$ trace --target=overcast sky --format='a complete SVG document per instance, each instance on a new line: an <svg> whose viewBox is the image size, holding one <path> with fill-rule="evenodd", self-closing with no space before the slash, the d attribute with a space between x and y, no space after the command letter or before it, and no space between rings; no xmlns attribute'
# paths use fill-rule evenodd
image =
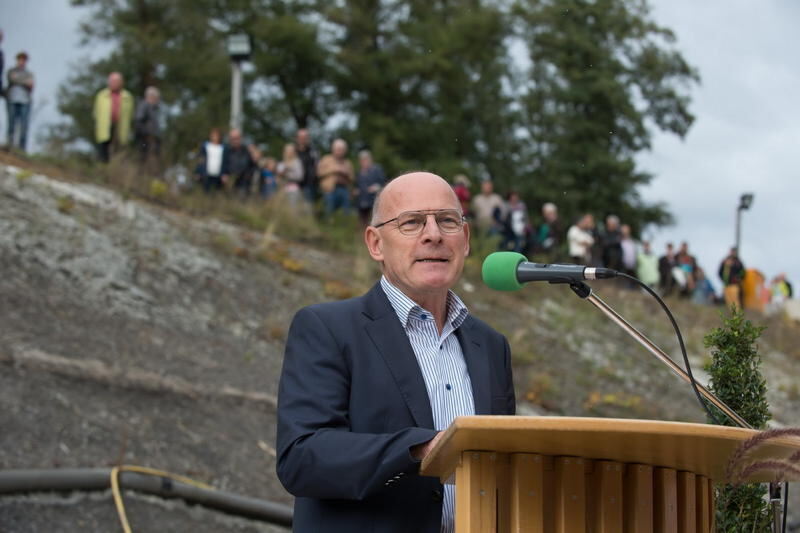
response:
<svg viewBox="0 0 800 533"><path fill-rule="evenodd" d="M692 110L697 119L685 140L656 133L652 151L639 157L642 167L657 175L652 184L642 191L646 199L665 201L677 219L677 225L649 233L659 254L667 241L686 241L717 287L716 268L733 241L736 207L742 192L753 192L756 198L750 210L743 213L741 255L746 265L759 268L769 279L783 270L800 290L800 255L795 248L800 240L793 231L800 227L800 179L800 114L799 110L800 64L796 26L800 20L800 3L793 0L707 0L652 0L654 20L677 33L678 46L689 63L698 68L703 82L692 90ZM33 146L46 125L57 122L56 89L69 73L70 67L91 52L78 46L77 23L85 11L70 7L68 0L0 0L0 25L6 35L2 44L8 68L19 49L31 55L29 65L36 77L35 108L32 124ZM5 114L0 112L0 127L6 128Z"/></svg>

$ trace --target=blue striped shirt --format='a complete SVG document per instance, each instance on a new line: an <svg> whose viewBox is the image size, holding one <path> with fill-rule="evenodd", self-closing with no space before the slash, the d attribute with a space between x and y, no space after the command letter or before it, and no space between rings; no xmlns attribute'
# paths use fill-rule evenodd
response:
<svg viewBox="0 0 800 533"><path fill-rule="evenodd" d="M444 326L440 335L432 313L422 308L382 276L381 285L406 332L423 376L431 406L435 428L439 431L445 430L456 417L475 413L471 382L460 344L454 332L468 316L466 305L450 290L447 299L447 315ZM442 533L454 532L455 486L445 484L442 505Z"/></svg>

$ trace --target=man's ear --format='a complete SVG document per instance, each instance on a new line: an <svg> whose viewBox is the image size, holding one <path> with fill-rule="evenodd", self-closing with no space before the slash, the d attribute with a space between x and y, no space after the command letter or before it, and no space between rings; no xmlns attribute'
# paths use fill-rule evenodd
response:
<svg viewBox="0 0 800 533"><path fill-rule="evenodd" d="M470 250L470 229L469 224L465 222L463 226L463 229L465 237L465 249L464 254L466 258L469 254Z"/></svg>
<svg viewBox="0 0 800 533"><path fill-rule="evenodd" d="M369 226L365 229L364 240L369 253L373 260L380 262L384 260L384 257L382 251L382 239L378 230L379 229Z"/></svg>

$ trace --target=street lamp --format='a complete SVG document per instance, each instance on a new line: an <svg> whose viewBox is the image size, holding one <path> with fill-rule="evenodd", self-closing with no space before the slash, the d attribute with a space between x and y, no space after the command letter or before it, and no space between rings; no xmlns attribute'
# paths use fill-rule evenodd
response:
<svg viewBox="0 0 800 533"><path fill-rule="evenodd" d="M251 44L250 36L246 34L231 34L227 40L227 50L232 62L231 108L230 125L231 129L241 129L242 121L242 74L241 63L250 57L252 47Z"/></svg>
<svg viewBox="0 0 800 533"><path fill-rule="evenodd" d="M749 209L752 204L754 197L754 193L745 193L741 195L738 207L737 206L736 225L735 246L741 258L740 245L741 219L741 212Z"/></svg>

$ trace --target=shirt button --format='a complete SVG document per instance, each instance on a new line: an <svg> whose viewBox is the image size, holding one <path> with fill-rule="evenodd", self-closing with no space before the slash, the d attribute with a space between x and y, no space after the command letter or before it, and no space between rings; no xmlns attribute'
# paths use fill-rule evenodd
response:
<svg viewBox="0 0 800 533"><path fill-rule="evenodd" d="M437 503L441 503L443 500L443 495L442 490L438 489L432 491L432 500Z"/></svg>
<svg viewBox="0 0 800 533"><path fill-rule="evenodd" d="M446 390L448 390L448 391L452 389L451 385L449 383L445 385Z"/></svg>
<svg viewBox="0 0 800 533"><path fill-rule="evenodd" d="M423 313L422 315L421 313L421 318L422 320L426 320L428 319L428 315Z"/></svg>

